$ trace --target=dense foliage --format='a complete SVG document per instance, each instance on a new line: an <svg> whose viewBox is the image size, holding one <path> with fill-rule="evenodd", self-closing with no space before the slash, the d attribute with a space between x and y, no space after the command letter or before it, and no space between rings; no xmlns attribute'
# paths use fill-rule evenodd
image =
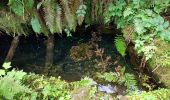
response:
<svg viewBox="0 0 170 100"><path fill-rule="evenodd" d="M113 23L116 24L118 29L122 30L123 35L118 35L115 39L114 43L117 50L123 58L126 54L126 49L129 43L133 43L135 45L134 48L139 55L143 56L142 59L144 63L149 60L153 57L158 57L154 55L157 50L156 40L159 39L166 42L170 41L170 33L169 20L163 14L169 6L170 0L39 0L10 0L6 1L2 0L0 3L0 30L4 31L8 34L14 36L26 35L30 35L33 31L37 34L41 33L47 36L55 33L60 34L64 32L69 36L71 36L71 32L76 30L77 26L84 24L88 26L94 24L101 25L109 25ZM58 78L51 77L49 78L42 76L33 74L29 74L22 71L13 70L9 71L10 67L11 69L10 63L4 63L3 68L5 69L0 69L0 98L4 99L29 100L46 100L50 99L55 100L55 99L62 100L69 100L74 97L78 89L79 93L83 91L88 91L87 99L93 99L96 97L97 89L97 83L89 78L85 78L79 81L68 83ZM115 72L110 72L98 73L99 78L104 80L104 81L120 85L126 87L127 92L128 94L127 98L134 100L135 99L140 99L145 100L152 99L156 100L160 98L164 100L169 99L169 89L162 89L154 91L148 92L144 91L140 91L136 80L134 75L129 73L125 73L125 69L123 68L118 70ZM96 49L95 54L101 61L98 60L97 62L101 62L100 66L103 66L103 70L105 71L107 64L110 59L109 57L103 57L104 50L94 43L94 41L89 44L95 44L94 48ZM77 52L71 56L79 61L79 59L75 56L80 52L88 57L81 59L91 58L90 53L86 52L82 53L81 51L90 49L92 48L80 48L83 50L78 50L76 49L80 47L72 48L77 50ZM160 59L164 59L169 60L169 53L168 49L165 54L161 55ZM169 61L165 61L167 62L163 66L169 65ZM158 64L163 63L158 61L157 61Z"/></svg>
<svg viewBox="0 0 170 100"><path fill-rule="evenodd" d="M149 0L151 1L139 0L131 0L127 2L123 0L118 0L113 3L109 5L108 10L105 14L105 22L107 23L111 21L114 21L117 25L117 27L123 29L124 31L124 35L127 41L130 39L131 40L135 43L135 48L139 54L140 54L144 55L146 60L150 59L153 55L155 53L156 47L154 43L155 39L160 37L161 38L164 40L170 40L169 35L170 33L169 22L165 20L163 16L159 15L169 6L169 0L165 0L163 1L159 0L155 1Z"/></svg>
<svg viewBox="0 0 170 100"><path fill-rule="evenodd" d="M42 33L46 35L50 33L62 33L63 29L67 34L67 36L71 36L70 31L75 31L77 25L81 25L84 21L86 24L101 23L99 24L109 23L113 21L117 24L117 28L121 28L124 32L123 31L126 42L132 40L135 44L135 48L139 54L144 55L146 61L154 55L156 48L154 41L156 38L160 38L164 40L170 40L170 35L169 22L165 20L164 16L161 15L162 12L166 11L166 9L169 5L169 0L158 0L154 1L150 0L149 1L141 0L103 0L100 2L97 0L73 0L75 1L69 0L44 0L40 2L32 0L9 0L7 5L1 5L0 28L8 33L13 35L18 34L30 34L28 28L28 22L31 25L33 30L37 33ZM121 55L124 51L124 48L117 48ZM118 46L120 42L116 42ZM120 46L123 47L121 42Z"/></svg>

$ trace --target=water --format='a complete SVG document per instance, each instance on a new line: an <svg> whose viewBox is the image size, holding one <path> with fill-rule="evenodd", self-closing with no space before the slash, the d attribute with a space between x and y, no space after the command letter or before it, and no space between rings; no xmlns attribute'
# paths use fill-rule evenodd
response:
<svg viewBox="0 0 170 100"><path fill-rule="evenodd" d="M81 35L70 37L60 37L62 36L55 35L54 54L54 64L53 68L49 70L49 74L53 76L57 76L60 75L64 77L62 78L69 79L68 76L80 76L80 77L73 77L73 80L77 80L81 78L82 75L83 76L87 75L91 75L96 69L95 67L94 69L94 63L96 63L95 59L88 59L81 61L75 62L70 56L70 50L73 46L77 46L82 43L86 44L90 41L91 35L92 34L84 34L86 35ZM40 74L42 74L45 62L46 50L46 42L47 38L45 36L41 36L31 35L27 37L23 37L25 36L20 37L20 41L13 58L12 61L12 66L19 69L22 69L27 72L34 72ZM104 48L104 54L107 55L111 56L113 61L117 59L115 58L120 56L119 55L115 49L114 46L114 35L103 35L101 41L98 43L100 48ZM10 43L13 39L7 36L3 36L0 38L3 38L0 45L1 50L3 53L1 51L0 57L0 62L2 63L8 50L10 46Z"/></svg>

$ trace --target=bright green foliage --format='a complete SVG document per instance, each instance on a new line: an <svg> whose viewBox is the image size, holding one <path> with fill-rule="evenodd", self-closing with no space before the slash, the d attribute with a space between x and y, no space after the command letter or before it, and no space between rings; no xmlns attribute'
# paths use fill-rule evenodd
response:
<svg viewBox="0 0 170 100"><path fill-rule="evenodd" d="M66 85L64 84L60 81L58 82L57 80L55 84L46 84L43 89L42 92L43 96L43 100L47 99L51 99L54 98L52 99L58 98L58 100L70 100L71 97L70 92L65 90L66 89Z"/></svg>
<svg viewBox="0 0 170 100"><path fill-rule="evenodd" d="M121 83L125 84L123 85L127 87L127 92L131 92L137 90L138 88L137 84L137 80L136 80L134 75L129 73L125 73L123 77L122 76L120 80L119 78L120 82Z"/></svg>
<svg viewBox="0 0 170 100"><path fill-rule="evenodd" d="M137 81L134 75L129 73L127 73L125 72L125 68L123 67L120 72L106 72L102 74L98 73L97 74L98 77L104 79L105 81L112 82L117 84L117 83L126 87L127 87L127 93L130 93L138 89Z"/></svg>
<svg viewBox="0 0 170 100"><path fill-rule="evenodd" d="M11 68L11 62L6 62L5 63L4 62L2 66L4 69L8 69Z"/></svg>
<svg viewBox="0 0 170 100"><path fill-rule="evenodd" d="M98 77L103 79L109 82L117 82L118 78L119 80L120 74L119 73L111 72L106 73L108 72L106 72L102 74L98 73L97 74Z"/></svg>
<svg viewBox="0 0 170 100"><path fill-rule="evenodd" d="M96 82L91 79L86 77L86 78L80 80L80 81L69 83L63 81L59 78L52 77L48 78L46 77L33 74L26 74L25 72L12 70L13 71L6 72L8 73L4 76L1 76L0 79L0 99L4 99L15 100L47 100L51 99L58 100L69 100L71 99L72 91L76 90L74 89L85 88L83 87L89 88L89 94L88 92L89 98L93 98L96 91L96 86L95 88Z"/></svg>
<svg viewBox="0 0 170 100"><path fill-rule="evenodd" d="M24 8L23 3L21 0L9 0L8 4L14 13L19 16L22 16L24 12Z"/></svg>
<svg viewBox="0 0 170 100"><path fill-rule="evenodd" d="M0 80L0 96L1 96L7 99L11 100L15 97L14 96L20 93L29 92L29 89L23 85L22 84L19 80L17 80L14 78L10 76L3 76L5 77L1 77Z"/></svg>
<svg viewBox="0 0 170 100"><path fill-rule="evenodd" d="M3 70L1 68L0 81L0 97L1 99L18 100L47 100L51 99L58 100L69 100L71 99L72 91L75 89L82 88L80 87L85 87L89 88L89 94L90 98L93 97L96 91L95 84L96 86L96 82L91 79L86 77L83 79L79 81L70 83L63 81L59 78L52 77L48 78L46 78L46 77L33 74L28 74L22 71L18 71L14 70L7 72L4 71L11 67L10 63L5 63L4 62L3 67L7 69ZM93 86L95 87L92 87Z"/></svg>
<svg viewBox="0 0 170 100"><path fill-rule="evenodd" d="M5 70L0 69L0 76L5 75Z"/></svg>
<svg viewBox="0 0 170 100"><path fill-rule="evenodd" d="M10 5L10 8L15 14L19 16L23 16L24 15L26 10L28 10L32 9L34 2L34 0L9 0L8 5L9 7Z"/></svg>
<svg viewBox="0 0 170 100"><path fill-rule="evenodd" d="M71 85L75 88L83 87L86 86L90 86L98 84L93 80L87 77L86 77L80 81L72 82Z"/></svg>
<svg viewBox="0 0 170 100"><path fill-rule="evenodd" d="M115 45L118 52L124 57L126 53L126 44L124 38L120 36L119 36L115 38Z"/></svg>
<svg viewBox="0 0 170 100"><path fill-rule="evenodd" d="M27 86L22 85L21 81L26 74L25 72L21 71L17 71L13 70L9 72L5 73L5 70L7 70L7 69L11 67L10 62L6 63L5 64L4 62L3 67L6 69L4 70L1 69L1 72L3 71L3 73L1 73L0 74L0 97L5 98L10 100L14 98L14 96L20 93L26 93L31 91L26 87Z"/></svg>
<svg viewBox="0 0 170 100"><path fill-rule="evenodd" d="M128 26L133 26L131 30L134 30L126 33L137 37L134 37L133 41L135 44L135 48L139 54L141 54L145 56L147 60L151 58L155 52L154 39L159 36L160 37L164 40L170 40L170 33L169 22L165 21L163 17L161 15L160 17L160 12L164 11L165 8L167 8L170 1L168 0L163 1L161 0L151 1L153 0L144 1L146 0L131 0L127 2L124 1L126 0L116 0L116 2L109 5L108 10L105 14L105 22L107 23L114 20L117 25L117 27L122 29L127 27Z"/></svg>
<svg viewBox="0 0 170 100"><path fill-rule="evenodd" d="M168 89L159 89L157 90L156 90L148 92L143 91L139 92L135 92L135 93L129 96L127 96L128 98L128 100L169 100L170 96L170 90Z"/></svg>

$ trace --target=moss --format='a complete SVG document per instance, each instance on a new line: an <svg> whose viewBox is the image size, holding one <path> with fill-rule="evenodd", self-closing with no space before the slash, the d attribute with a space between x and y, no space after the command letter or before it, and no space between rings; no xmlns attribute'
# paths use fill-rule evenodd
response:
<svg viewBox="0 0 170 100"><path fill-rule="evenodd" d="M169 100L170 96L170 90L168 89L161 89L157 90L148 92L140 92L142 93L136 92L135 94L128 96L127 95L128 100Z"/></svg>
<svg viewBox="0 0 170 100"><path fill-rule="evenodd" d="M155 43L157 47L156 53L153 57L149 62L149 67L153 70L154 74L156 74L160 81L164 83L169 89L170 87L170 76L169 78L170 74L170 44L167 42L157 39L155 42Z"/></svg>

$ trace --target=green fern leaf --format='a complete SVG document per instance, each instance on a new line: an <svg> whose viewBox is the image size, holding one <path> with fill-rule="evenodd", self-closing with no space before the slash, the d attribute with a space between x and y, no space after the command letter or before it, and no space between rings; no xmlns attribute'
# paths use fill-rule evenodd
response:
<svg viewBox="0 0 170 100"><path fill-rule="evenodd" d="M59 5L54 1L56 0L45 0L43 4L43 8L45 13L45 18L46 24L48 27L51 33L61 33L62 31L61 15L61 9Z"/></svg>
<svg viewBox="0 0 170 100"><path fill-rule="evenodd" d="M117 36L119 37L116 37L115 41L115 45L118 52L124 57L125 56L126 48L126 44L123 38L124 37Z"/></svg>
<svg viewBox="0 0 170 100"><path fill-rule="evenodd" d="M56 20L56 27L55 25L56 29L56 32L62 33L62 24L61 13L61 9L59 5L57 3L56 8L56 13L57 11Z"/></svg>
<svg viewBox="0 0 170 100"><path fill-rule="evenodd" d="M68 0L61 0L62 2L63 10L64 8L65 19L68 25L67 24L68 28L68 29L76 31L75 30L77 24L75 20L75 18L71 12L71 9L69 8L69 4Z"/></svg>

